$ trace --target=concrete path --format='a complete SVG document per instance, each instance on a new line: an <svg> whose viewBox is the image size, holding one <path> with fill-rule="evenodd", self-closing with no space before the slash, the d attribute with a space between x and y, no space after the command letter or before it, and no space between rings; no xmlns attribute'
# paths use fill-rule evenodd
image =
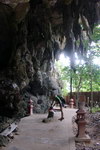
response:
<svg viewBox="0 0 100 150"><path fill-rule="evenodd" d="M32 116L26 117L22 119L19 125L19 135L15 135L14 141L13 139L12 142L7 145L8 146L2 149L5 150L75 150L75 144L74 137L72 129L72 116L74 116L76 111L75 109L65 108L64 109L64 115L65 119L62 121L60 121L58 120L60 116L60 112L56 112L55 115L55 117L53 121L48 123L43 123L42 120L47 117L47 114L33 114Z"/></svg>

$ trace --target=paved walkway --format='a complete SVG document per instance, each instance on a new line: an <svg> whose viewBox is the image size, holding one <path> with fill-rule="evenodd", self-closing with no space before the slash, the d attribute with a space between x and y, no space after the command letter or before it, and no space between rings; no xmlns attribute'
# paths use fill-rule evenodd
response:
<svg viewBox="0 0 100 150"><path fill-rule="evenodd" d="M60 121L58 120L60 116L60 112L56 112L55 115L55 117L53 121L48 123L43 123L42 120L43 119L47 117L47 114L33 114L32 116L26 117L22 119L19 125L19 135L15 135L14 141L13 139L12 142L7 145L8 146L2 149L5 150L75 150L75 146L74 137L72 129L72 116L74 116L76 111L75 109L64 108L64 115L65 119L62 121Z"/></svg>

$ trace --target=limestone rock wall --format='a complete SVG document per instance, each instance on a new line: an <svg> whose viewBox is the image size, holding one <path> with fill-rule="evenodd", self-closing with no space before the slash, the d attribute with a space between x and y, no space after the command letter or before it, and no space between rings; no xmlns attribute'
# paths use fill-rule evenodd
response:
<svg viewBox="0 0 100 150"><path fill-rule="evenodd" d="M15 115L25 116L28 111L28 103L30 98L33 100L34 112L43 113L47 111L50 102L49 98L52 92L59 93L61 88L58 80L55 75L56 71L54 67L54 61L58 58L58 54L63 50L70 58L72 63L71 64L72 68L74 68L74 58L73 54L76 50L81 56L85 54L84 46L82 42L83 38L83 29L86 33L89 40L89 36L90 28L92 31L95 21L96 23L96 12L98 12L95 8L96 0L89 0L88 2L83 0L80 1L76 0L29 0L31 1L25 0L18 1L16 0L1 0L0 3L0 73L0 114L6 116L11 117Z"/></svg>
<svg viewBox="0 0 100 150"><path fill-rule="evenodd" d="M49 15L46 7L41 5L37 7L33 5L29 8L30 3L22 3L13 8L7 4L0 3L0 24L2 33L0 36L0 48L1 46L0 54L1 60L0 64L1 68L0 69L1 73L0 78L0 114L9 117L19 115L22 117L28 113L28 103L31 97L34 107L33 111L37 113L45 113L48 109L50 101L49 97L50 97L52 91L59 93L60 91L59 83L55 77L54 61L55 57L54 44L55 44L52 33L51 25L49 21ZM41 18L42 12L43 16ZM36 7L35 9L32 7Z"/></svg>

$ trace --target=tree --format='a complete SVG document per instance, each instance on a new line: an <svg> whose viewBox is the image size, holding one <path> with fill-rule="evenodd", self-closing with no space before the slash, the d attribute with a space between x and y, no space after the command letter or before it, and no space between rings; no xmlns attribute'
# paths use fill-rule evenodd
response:
<svg viewBox="0 0 100 150"><path fill-rule="evenodd" d="M60 78L63 82L63 87L62 91L64 95L70 92L70 75L73 80L72 89L75 92L77 92L77 97L79 97L79 95L78 95L80 91L83 92L87 91L91 91L91 94L92 103L91 108L93 105L93 93L92 91L100 91L100 67L99 65L94 63L94 60L100 58L100 25L94 28L94 33L91 38L92 40L92 42L86 45L87 53L86 55L82 57L78 56L77 55L79 63L74 65L75 69L76 70L71 70L70 65L68 66L64 66L59 62L56 63L56 64L59 69L58 69L60 72ZM82 63L82 60L84 60L84 63ZM78 101L77 102L78 104Z"/></svg>

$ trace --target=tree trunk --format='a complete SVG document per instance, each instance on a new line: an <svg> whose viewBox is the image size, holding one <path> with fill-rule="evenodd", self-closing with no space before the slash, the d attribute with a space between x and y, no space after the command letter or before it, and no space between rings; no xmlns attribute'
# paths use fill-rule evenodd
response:
<svg viewBox="0 0 100 150"><path fill-rule="evenodd" d="M72 97L72 69L71 67L70 74L70 100Z"/></svg>
<svg viewBox="0 0 100 150"><path fill-rule="evenodd" d="M90 83L91 95L91 110L93 107L93 93L92 80L92 67L91 65L91 70L90 79Z"/></svg>

